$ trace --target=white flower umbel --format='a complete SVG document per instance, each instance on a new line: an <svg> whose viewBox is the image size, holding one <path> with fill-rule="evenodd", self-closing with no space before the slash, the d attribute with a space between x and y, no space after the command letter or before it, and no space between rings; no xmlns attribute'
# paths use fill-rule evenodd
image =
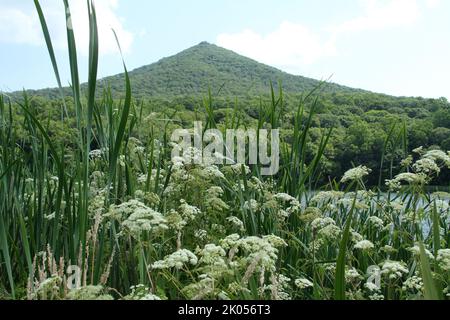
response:
<svg viewBox="0 0 450 320"><path fill-rule="evenodd" d="M402 289L405 291L420 292L422 292L424 288L423 279L417 276L413 276L409 278L403 283Z"/></svg>
<svg viewBox="0 0 450 320"><path fill-rule="evenodd" d="M274 194L274 198L282 202L289 202L296 201L297 199L285 193L279 193L275 195Z"/></svg>
<svg viewBox="0 0 450 320"><path fill-rule="evenodd" d="M234 216L232 216L227 218L227 221L233 225L235 227L241 231L245 231L244 223L238 218Z"/></svg>
<svg viewBox="0 0 450 320"><path fill-rule="evenodd" d="M368 221L370 225L377 229L383 229L384 227L384 222L381 218L374 216L372 216L368 218Z"/></svg>
<svg viewBox="0 0 450 320"><path fill-rule="evenodd" d="M201 263L212 265L216 264L225 265L224 256L225 258L226 254L225 250L221 247L214 244L207 244L203 249L199 251L200 260L200 264Z"/></svg>
<svg viewBox="0 0 450 320"><path fill-rule="evenodd" d="M239 264L245 268L244 282L248 281L251 276L255 273L269 272L274 273L276 270L276 263L278 259L278 248L287 246L286 242L282 239L274 235L270 235L262 237L251 236L249 237L239 239L239 235L232 235L221 241L221 246L226 249L230 249L237 253L237 249L243 255L238 258Z"/></svg>
<svg viewBox="0 0 450 320"><path fill-rule="evenodd" d="M438 251L437 259L436 259L442 269L446 271L450 271L450 249L442 249Z"/></svg>
<svg viewBox="0 0 450 320"><path fill-rule="evenodd" d="M341 229L338 227L333 219L326 217L328 218L319 218L314 220L311 225L314 231L315 230L316 231L319 237L328 240L333 241L340 237Z"/></svg>
<svg viewBox="0 0 450 320"><path fill-rule="evenodd" d="M386 261L385 261L382 267L381 274L387 276L390 280L394 280L401 279L404 275L409 273L409 270L408 270L403 262L393 261L388 261L390 260Z"/></svg>
<svg viewBox="0 0 450 320"><path fill-rule="evenodd" d="M362 241L357 242L354 247L356 249L363 251L369 251L375 248L374 244L370 241L366 240L362 240Z"/></svg>
<svg viewBox="0 0 450 320"><path fill-rule="evenodd" d="M250 200L245 202L243 206L243 208L247 210L252 210L250 211L254 212L258 211L259 207L259 205L257 201L253 199Z"/></svg>
<svg viewBox="0 0 450 320"><path fill-rule="evenodd" d="M360 166L355 168L351 169L346 172L341 180L342 184L343 183L360 180L364 177L370 174L372 170L364 166Z"/></svg>
<svg viewBox="0 0 450 320"><path fill-rule="evenodd" d="M123 298L125 300L144 300L151 301L162 300L161 298L151 293L150 289L144 285L140 284L140 285L130 287L131 293Z"/></svg>
<svg viewBox="0 0 450 320"><path fill-rule="evenodd" d="M416 173L420 173L431 174L435 173L439 174L441 170L437 163L433 159L429 158L424 158L419 160L413 165L413 169L414 169Z"/></svg>
<svg viewBox="0 0 450 320"><path fill-rule="evenodd" d="M105 216L121 221L121 224L124 230L132 235L132 236L139 237L141 233L145 231L157 233L168 229L167 221L162 214L146 206L137 200L133 199L123 204L111 207L109 212Z"/></svg>
<svg viewBox="0 0 450 320"><path fill-rule="evenodd" d="M142 232L147 231L149 232L152 231L157 233L164 230L168 230L167 222L163 216L159 213L149 208L144 209L139 209L135 212L130 215L121 225L134 236L139 237Z"/></svg>
<svg viewBox="0 0 450 320"><path fill-rule="evenodd" d="M368 282L364 284L364 286L368 291L373 292L379 292L380 290L380 289L376 284L371 282Z"/></svg>
<svg viewBox="0 0 450 320"><path fill-rule="evenodd" d="M186 220L191 221L195 219L197 215L198 215L202 212L197 207L189 205L185 200L180 200L181 206L180 204L179 210L182 217Z"/></svg>
<svg viewBox="0 0 450 320"><path fill-rule="evenodd" d="M281 205L286 206L286 210L279 210L278 214L282 221L283 220L291 215L291 214L300 212L301 210L301 205L299 201L296 198L289 195L285 193L278 193L273 196L275 200L277 200Z"/></svg>
<svg viewBox="0 0 450 320"><path fill-rule="evenodd" d="M169 269L171 268L182 269L185 264L197 265L198 259L196 255L190 251L185 249L181 249L167 256L162 260L157 261L151 265L151 269Z"/></svg>
<svg viewBox="0 0 450 320"><path fill-rule="evenodd" d="M104 293L107 291L104 287L100 286L96 286L90 285L91 286L86 286L79 288L71 290L67 295L67 299L70 300L81 301L86 300L84 301L99 300L113 300L113 297L111 295Z"/></svg>
<svg viewBox="0 0 450 320"><path fill-rule="evenodd" d="M450 168L450 152L447 154L444 152L440 150L430 150L422 157L425 159L430 159L434 161L434 162L438 162L441 163L449 168Z"/></svg>
<svg viewBox="0 0 450 320"><path fill-rule="evenodd" d="M359 273L357 269L352 267L352 268L349 269L345 271L345 278L347 283L351 283L355 284L360 282L363 278L361 274Z"/></svg>
<svg viewBox="0 0 450 320"><path fill-rule="evenodd" d="M313 287L314 285L311 281L305 278L298 278L300 279L296 279L295 282L296 287L297 287L302 290Z"/></svg>
<svg viewBox="0 0 450 320"><path fill-rule="evenodd" d="M317 204L323 204L332 201L336 201L343 197L344 197L345 194L343 192L333 191L323 191L321 192L320 192L311 199L311 202Z"/></svg>
<svg viewBox="0 0 450 320"><path fill-rule="evenodd" d="M420 255L421 253L419 245L415 245L414 247L408 248L408 252L409 250L416 258L420 258ZM434 259L434 257L432 253L427 249L425 249L425 253L428 257L430 259Z"/></svg>
<svg viewBox="0 0 450 320"><path fill-rule="evenodd" d="M324 218L318 218L313 221L311 225L313 229L317 230L329 225L335 225L335 221L331 218L328 217Z"/></svg>
<svg viewBox="0 0 450 320"><path fill-rule="evenodd" d="M403 182L409 183L410 184L419 185L426 184L428 181L427 177L425 174L421 173L415 174L417 173L401 173L391 180L386 180L386 185L392 190L396 190L400 189Z"/></svg>

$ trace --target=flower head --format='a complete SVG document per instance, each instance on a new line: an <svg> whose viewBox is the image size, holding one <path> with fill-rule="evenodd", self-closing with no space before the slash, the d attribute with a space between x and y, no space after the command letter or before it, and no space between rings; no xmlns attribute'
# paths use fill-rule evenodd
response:
<svg viewBox="0 0 450 320"><path fill-rule="evenodd" d="M364 177L370 174L372 170L364 166L361 166L351 169L346 172L341 180L342 183L344 183L352 181L360 180Z"/></svg>

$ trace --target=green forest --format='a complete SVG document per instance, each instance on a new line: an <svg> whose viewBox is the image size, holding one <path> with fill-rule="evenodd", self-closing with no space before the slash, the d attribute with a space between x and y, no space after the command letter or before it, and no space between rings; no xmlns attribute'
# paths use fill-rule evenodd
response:
<svg viewBox="0 0 450 320"><path fill-rule="evenodd" d="M140 116L158 119L173 117L171 125L192 126L193 120L206 120L205 98L211 98L215 121L220 124L237 109L242 123L250 127L258 121L260 110L272 102L271 89L277 94L282 89L284 99L280 102L281 124L284 134L288 136L292 134L292 127L298 105L312 90L318 102L314 104L314 117L308 139L308 158L312 158L317 149L318 142L326 130L333 129L321 166L322 182L326 183L340 176L357 163L382 170L380 154L386 151L385 163L394 163L417 147L450 149L450 104L445 98L433 99L406 97L395 97L342 86L332 83L291 75L239 55L231 51L203 42L172 57L165 58L154 64L130 71L134 107L140 109ZM28 98L40 118L45 120L53 138L65 140L70 143L74 122L61 123L61 96L58 88L27 92ZM124 97L124 74L98 80L97 98L106 93L118 100ZM66 98L67 111L71 120L74 115L73 100ZM383 178L392 177L400 168L393 168L392 173L387 165L383 173ZM449 176L443 175L434 183L448 187ZM11 95L20 101L23 93L17 92ZM373 177L369 184L378 185L380 179ZM70 88L63 88L64 94L70 96ZM311 100L305 105L309 113L312 104ZM86 93L87 85L81 85L82 91ZM146 130L150 126L144 125L142 131Z"/></svg>
<svg viewBox="0 0 450 320"><path fill-rule="evenodd" d="M450 103L445 99L394 97L287 74L206 42L151 65L129 72L124 61L124 74L98 80L99 40L96 11L93 1L87 1L89 40L89 68L87 84L80 84L77 48L68 0L64 0L71 85L67 87L0 94L0 300L400 300L450 300ZM279 172L268 176L262 174L262 164L214 162L225 158L223 154L204 157L202 141L177 157L171 152L182 144L170 138L175 129L192 129L194 121L203 121L205 130L280 129ZM57 83L61 83L60 73L44 10L36 0L35 6Z"/></svg>

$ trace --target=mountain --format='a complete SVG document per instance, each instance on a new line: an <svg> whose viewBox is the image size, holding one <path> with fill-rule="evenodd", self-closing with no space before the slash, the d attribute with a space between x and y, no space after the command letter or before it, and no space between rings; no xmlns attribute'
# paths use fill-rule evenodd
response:
<svg viewBox="0 0 450 320"><path fill-rule="evenodd" d="M204 95L210 86L214 94L230 97L256 96L267 93L272 80L275 86L281 80L284 91L290 93L299 93L309 91L318 85L320 81L300 76L295 76L266 65L260 63L231 51L206 42L197 45L170 57L162 59L155 63L141 67L130 72L133 96L137 98L150 97L162 97L195 96ZM99 80L99 91L109 85L115 95L122 95L124 91L124 73ZM360 92L362 91L331 83L323 90L330 92ZM49 97L58 97L58 91L54 89L45 89L29 92L34 95Z"/></svg>
<svg viewBox="0 0 450 320"><path fill-rule="evenodd" d="M177 123L190 128L194 120L202 119L205 113L199 99L207 94L209 86L214 97L213 114L216 123L223 123L231 113L235 105L230 101L236 96L242 126L256 126L261 113L259 97L264 97L262 105L270 105L268 98L271 80L275 85L281 80L285 94L282 127L288 137L292 134L292 125L295 121L298 93L309 92L321 82L313 79L291 75L214 45L203 42L176 55L161 60L153 64L130 71L133 98L143 98L143 116L150 114L150 118L165 119L171 115ZM318 149L324 132L333 129L323 160L323 177L340 177L355 164L362 164L374 169L380 167L380 155L385 155L386 162L398 163L405 158L406 148L410 151L417 146L438 147L444 150L450 150L450 103L445 99L431 99L404 97L395 97L346 87L331 83L322 87L315 107L316 115L312 121L306 156L311 162ZM69 122L61 123L59 92L56 88L29 92L38 98L30 100L39 120L51 129L51 137L67 145L72 144L75 127L75 116L69 118ZM113 98L122 98L124 94L124 73L99 80L98 96L102 95L102 87L111 86ZM441 174L439 184L448 185L449 177ZM17 124L23 121L22 109L17 108ZM136 129L145 137L149 128L143 126ZM379 184L378 175L371 175L369 183ZM75 115L73 104L68 102L68 115ZM65 88L67 98L71 96L70 88ZM27 131L21 129L21 133L25 138ZM394 170L386 164L385 169ZM387 177L393 172L386 172Z"/></svg>

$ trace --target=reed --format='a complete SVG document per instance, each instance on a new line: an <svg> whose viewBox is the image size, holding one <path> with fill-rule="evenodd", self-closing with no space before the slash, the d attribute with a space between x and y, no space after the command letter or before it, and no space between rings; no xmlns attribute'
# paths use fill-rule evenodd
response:
<svg viewBox="0 0 450 320"><path fill-rule="evenodd" d="M271 84L268 99L261 97L256 129L281 129L280 171L272 177L261 177L261 166L194 165L171 159L172 144L170 138L173 128L180 128L175 112L167 115L167 119L148 120L146 105L133 99L131 82L124 62L125 96L120 100L112 96L109 87L100 93L97 86L98 52L98 35L95 6L92 0L87 1L90 36L88 81L85 88L80 85L74 29L67 23L67 40L71 80L71 94L66 97L61 84L59 69L45 17L39 2L34 0L60 93L61 121L76 128L76 133L68 143L56 142L49 124L39 116L31 98L25 92L21 101L11 101L8 96L0 95L0 298L13 299L309 299L448 299L450 287L449 218L448 194L427 192L426 187L441 169L450 166L450 156L442 151L420 150L404 166L404 175L393 175L394 158L389 155L399 150L407 157L407 126L393 126L385 141L378 173L359 166L347 172L344 179L321 185L321 164L333 130L324 130L312 156L307 151L323 83L300 99L288 138L285 134L284 112L287 108L281 82L277 89ZM206 129L247 129L247 124L236 101L223 122L216 121L214 93L209 90L199 107L198 117L206 120ZM364 184L367 174L379 175L379 187L369 191ZM78 267L79 287L73 288L68 271ZM69 2L64 0L67 22L71 19ZM386 175L391 192L384 193ZM25 131L27 138L20 138L19 131Z"/></svg>

